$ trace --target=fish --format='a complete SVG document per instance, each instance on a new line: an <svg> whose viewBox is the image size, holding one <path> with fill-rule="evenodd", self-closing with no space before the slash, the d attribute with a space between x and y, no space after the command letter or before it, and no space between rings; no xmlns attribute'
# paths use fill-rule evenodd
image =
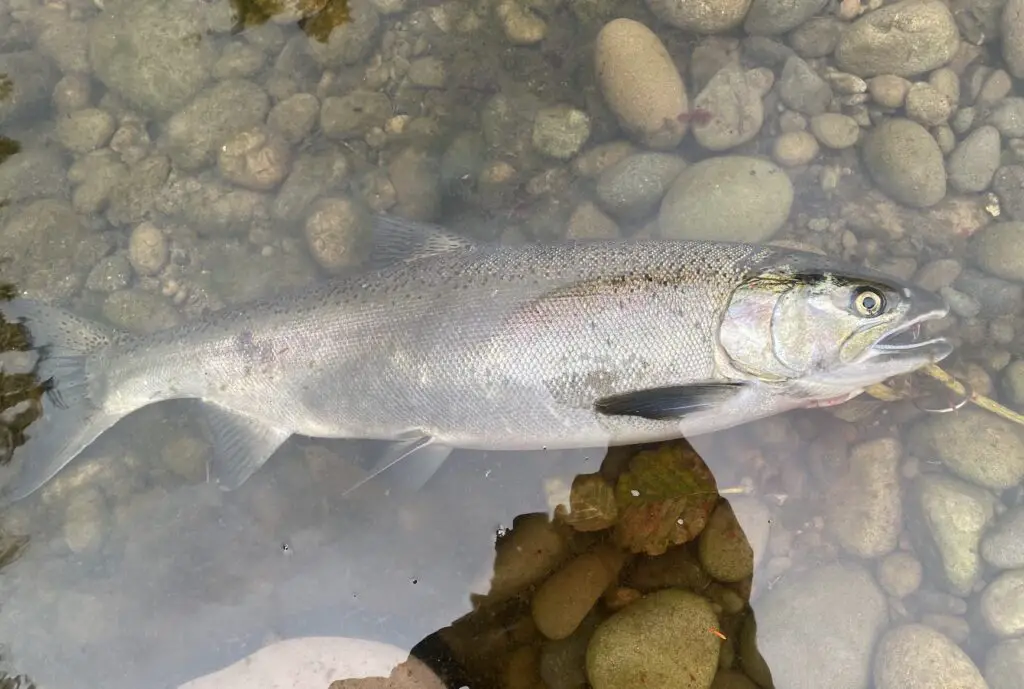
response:
<svg viewBox="0 0 1024 689"><path fill-rule="evenodd" d="M948 338L922 338L921 326L949 314L942 297L887 275L811 252L755 244L659 239L574 240L508 245L473 241L436 225L377 215L365 265L309 287L230 307L150 335L129 335L57 307L19 297L0 302L5 320L22 324L39 356L35 373L46 386L40 417L14 452L11 475L0 490L0 502L9 503L32 494L121 418L142 407L172 399L192 399L208 422L213 445L209 479L227 491L240 487L293 435L390 441L371 477L401 462L416 482L427 481L454 448L500 451L603 448L699 436L796 409L840 403L889 378L944 359L954 350Z"/></svg>

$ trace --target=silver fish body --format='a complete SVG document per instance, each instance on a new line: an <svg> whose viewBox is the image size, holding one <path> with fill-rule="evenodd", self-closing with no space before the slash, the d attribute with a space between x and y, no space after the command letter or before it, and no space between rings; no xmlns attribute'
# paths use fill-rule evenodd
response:
<svg viewBox="0 0 1024 689"><path fill-rule="evenodd" d="M36 344L50 347L37 372L53 386L37 429L15 453L21 473L5 487L7 500L30 494L122 416L149 404L177 397L202 400L211 421L220 466L215 473L226 488L240 485L291 435L398 440L396 459L429 448L529 449L609 446L707 433L785 411L855 394L867 385L949 355L945 340L900 343L884 354L884 337L947 313L938 297L816 255L751 245L704 242L608 241L513 246L472 245L434 230L391 223L381 231L434 233L428 251L298 292L210 314L207 318L141 338L115 334L60 310L17 299L0 305L6 318L23 320ZM777 341L768 329L815 341L815 315L799 309L806 300L824 309L865 279L904 309L856 349L869 354L836 359L841 343L827 333L821 347ZM837 321L845 342L849 307L841 304ZM822 384L831 367L857 372ZM792 285L814 288L807 300L793 294ZM857 333L863 333L862 319L852 318Z"/></svg>

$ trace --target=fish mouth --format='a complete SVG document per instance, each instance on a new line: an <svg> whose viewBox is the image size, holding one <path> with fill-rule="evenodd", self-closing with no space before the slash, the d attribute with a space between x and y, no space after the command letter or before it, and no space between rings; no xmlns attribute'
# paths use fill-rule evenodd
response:
<svg viewBox="0 0 1024 689"><path fill-rule="evenodd" d="M917 290L907 290L909 298L918 305L914 313L901 324L893 328L873 343L869 349L875 357L882 357L889 360L918 358L936 362L948 357L953 352L953 345L948 339L941 337L922 339L923 323L947 317L950 309L942 298L937 295Z"/></svg>

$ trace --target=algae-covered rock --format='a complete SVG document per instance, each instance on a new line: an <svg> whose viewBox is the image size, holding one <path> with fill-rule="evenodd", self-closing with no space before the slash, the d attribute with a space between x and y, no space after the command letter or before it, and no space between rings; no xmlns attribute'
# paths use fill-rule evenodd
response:
<svg viewBox="0 0 1024 689"><path fill-rule="evenodd" d="M595 689L708 689L714 679L718 663L721 640L710 630L717 629L718 622L710 602L694 593L675 590L665 590L650 595L628 606L601 624L595 632L587 649L586 667L591 686Z"/></svg>
<svg viewBox="0 0 1024 689"><path fill-rule="evenodd" d="M614 531L615 539L620 546L631 551L657 555L664 553L669 546L684 543L694 539L701 533L717 501L717 491L713 476L699 456L687 443L673 443L640 452L630 461L628 470L620 476L616 486L616 501L619 507L620 517Z"/></svg>

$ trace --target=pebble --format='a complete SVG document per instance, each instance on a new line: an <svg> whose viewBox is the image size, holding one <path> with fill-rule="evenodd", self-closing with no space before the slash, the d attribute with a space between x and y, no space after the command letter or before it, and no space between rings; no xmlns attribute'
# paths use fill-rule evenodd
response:
<svg viewBox="0 0 1024 689"><path fill-rule="evenodd" d="M566 237L570 239L614 239L619 237L619 228L615 221L604 213L592 202L586 201L578 205L574 210L567 223Z"/></svg>
<svg viewBox="0 0 1024 689"><path fill-rule="evenodd" d="M318 201L305 222L304 233L310 253L318 265L329 273L336 273L359 265L365 260L369 250L370 220L349 198L325 198Z"/></svg>
<svg viewBox="0 0 1024 689"><path fill-rule="evenodd" d="M988 274L1008 280L1024 282L1024 256L1020 250L1024 241L1024 220L991 223L971 237L969 249L976 264Z"/></svg>
<svg viewBox="0 0 1024 689"><path fill-rule="evenodd" d="M213 67L212 73L215 79L247 78L257 75L263 68L266 58L262 50L255 46L245 43L233 42L225 45L220 56Z"/></svg>
<svg viewBox="0 0 1024 689"><path fill-rule="evenodd" d="M947 168L950 184L959 191L966 193L975 193L983 191L991 184L996 171L1000 163L1000 135L996 128L990 125L985 125L972 132L954 149L947 162Z"/></svg>
<svg viewBox="0 0 1024 689"><path fill-rule="evenodd" d="M497 6L497 14L506 38L514 45L533 45L543 40L547 34L548 27L545 21L531 9L525 7L515 0L505 0Z"/></svg>
<svg viewBox="0 0 1024 689"><path fill-rule="evenodd" d="M215 62L213 42L209 40L194 40L207 32L202 13L190 6L173 4L149 3L133 11L99 13L90 23L89 40L89 58L94 74L104 85L147 114L155 116L166 116L183 107L202 89L210 77L210 68Z"/></svg>
<svg viewBox="0 0 1024 689"><path fill-rule="evenodd" d="M658 18L677 28L699 34L711 34L723 32L739 26L743 21L751 5L751 0L646 0L647 5Z"/></svg>
<svg viewBox="0 0 1024 689"><path fill-rule="evenodd" d="M303 44L308 52L322 67L333 68L358 64L366 58L377 43L381 25L379 12L369 0L347 0L345 7L347 11L344 21L337 22L331 29L326 41L320 40L303 41Z"/></svg>
<svg viewBox="0 0 1024 689"><path fill-rule="evenodd" d="M591 128L590 119L584 112L567 105L557 105L542 109L538 112L534 121L532 136L532 143L539 152L550 157L562 160L568 160L578 153L589 137Z"/></svg>
<svg viewBox="0 0 1024 689"><path fill-rule="evenodd" d="M1003 10L1001 25L1002 33L1002 54L1010 73L1016 78L1024 78L1024 0L1007 0Z"/></svg>
<svg viewBox="0 0 1024 689"><path fill-rule="evenodd" d="M884 635L880 641L874 664L874 686L878 689L932 689L938 687L955 687L959 689L989 689L980 672L965 652L951 639L930 627L919 624L911 624L895 628Z"/></svg>
<svg viewBox="0 0 1024 689"><path fill-rule="evenodd" d="M349 166L346 157L338 150L328 150L323 152L300 154L293 163L291 172L282 185L271 206L271 214L275 219L296 222L302 218L316 198L330 190L343 185L348 173Z"/></svg>
<svg viewBox="0 0 1024 689"><path fill-rule="evenodd" d="M12 204L40 197L62 197L67 195L66 164L61 153L55 148L33 148L16 153L5 159L0 167L0 199Z"/></svg>
<svg viewBox="0 0 1024 689"><path fill-rule="evenodd" d="M775 161L785 167L793 167L807 165L816 158L820 150L818 140L810 133L806 131L792 131L784 133L777 137L773 145L772 154Z"/></svg>
<svg viewBox="0 0 1024 689"><path fill-rule="evenodd" d="M871 655L877 639L887 625L888 615L885 596L878 588L869 572L859 565L830 564L784 578L758 602L756 612L757 623L756 639L760 654L770 670L771 683L762 682L752 668L747 666L749 654L743 653L745 670L760 684L791 689L821 689L822 677L828 677L828 689L862 689L870 684Z"/></svg>
<svg viewBox="0 0 1024 689"><path fill-rule="evenodd" d="M388 96L383 93L373 91L357 90L340 97L328 97L323 100L320 111L320 126L325 135L330 138L345 140L363 136L374 126L379 126L394 113Z"/></svg>
<svg viewBox="0 0 1024 689"><path fill-rule="evenodd" d="M316 96L306 93L296 93L277 103L270 111L267 118L267 124L278 132L290 144L296 144L300 142L311 132L317 121L320 111L320 103Z"/></svg>
<svg viewBox="0 0 1024 689"><path fill-rule="evenodd" d="M548 639L559 640L569 637L580 625L593 608L604 592L617 578L625 559L623 552L611 546L605 546L578 556L552 575L536 590L531 603L532 616L538 630Z"/></svg>
<svg viewBox="0 0 1024 689"><path fill-rule="evenodd" d="M779 82L779 95L783 103L788 107L798 112L811 116L824 113L832 99L832 90L828 82L815 72L806 61L799 57L794 55L787 60L783 68Z"/></svg>
<svg viewBox="0 0 1024 689"><path fill-rule="evenodd" d="M595 146L577 156L571 163L571 169L577 175L587 178L597 177L624 159L638 152L636 147L632 143L622 140L617 140Z"/></svg>
<svg viewBox="0 0 1024 689"><path fill-rule="evenodd" d="M860 137L860 127L854 119L846 115L835 113L822 113L811 118L809 124L811 132L823 146L834 149L842 149L854 146Z"/></svg>
<svg viewBox="0 0 1024 689"><path fill-rule="evenodd" d="M844 29L835 53L835 59L840 69L865 77L883 74L893 74L906 77L927 72L949 63L956 54L960 44L960 36L955 20L944 2L940 0L902 0L867 13Z"/></svg>
<svg viewBox="0 0 1024 689"><path fill-rule="evenodd" d="M598 81L605 100L626 133L640 145L659 150L674 149L680 142L688 129L683 115L688 111L688 100L682 79L670 55L656 34L641 23L628 19L616 19L605 25L598 34L595 44L595 67Z"/></svg>
<svg viewBox="0 0 1024 689"><path fill-rule="evenodd" d="M995 126L1004 137L1011 138L1019 138L1024 137L1024 97L1006 97L993 108L986 122Z"/></svg>
<svg viewBox="0 0 1024 689"><path fill-rule="evenodd" d="M771 86L771 73L765 78L760 70L745 71L737 65L731 64L719 69L693 101L693 109L713 114L706 122L695 122L691 124L692 135L703 148L714 151L724 151L752 140L760 131L764 118L763 97Z"/></svg>
<svg viewBox="0 0 1024 689"><path fill-rule="evenodd" d="M631 155L610 166L601 173L597 181L596 192L601 205L616 218L635 221L649 217L658 207L668 188L687 165L681 157L665 153L650 152Z"/></svg>
<svg viewBox="0 0 1024 689"><path fill-rule="evenodd" d="M779 35L795 29L820 12L828 0L753 0L745 17L744 28L747 33L755 35Z"/></svg>
<svg viewBox="0 0 1024 689"><path fill-rule="evenodd" d="M920 622L943 634L957 644L963 644L968 640L971 631L968 622L963 618L952 615L938 614L925 614L920 616Z"/></svg>
<svg viewBox="0 0 1024 689"><path fill-rule="evenodd" d="M642 686L648 689L705 689L711 685L718 665L721 641L707 630L718 628L718 621L710 603L706 599L687 591L667 589L653 593L629 605L602 623L591 638L586 657L587 676L593 689L628 689Z"/></svg>
<svg viewBox="0 0 1024 689"><path fill-rule="evenodd" d="M882 123L864 139L863 154L865 166L880 189L897 201L906 205L921 208L933 206L945 197L946 187L946 177L943 155L937 143L924 127L907 119L893 118Z"/></svg>
<svg viewBox="0 0 1024 689"><path fill-rule="evenodd" d="M741 672L733 670L720 670L716 675L710 689L759 689L754 682Z"/></svg>
<svg viewBox="0 0 1024 689"><path fill-rule="evenodd" d="M587 646L599 620L598 614L593 613L588 615L572 634L565 639L545 642L541 649L539 663L539 673L546 689L585 689L587 682L585 667Z"/></svg>
<svg viewBox="0 0 1024 689"><path fill-rule="evenodd" d="M407 74L411 83L417 86L425 88L443 88L447 79L447 72L444 62L439 58L432 56L427 56L411 61Z"/></svg>
<svg viewBox="0 0 1024 689"><path fill-rule="evenodd" d="M87 108L91 99L92 91L91 81L87 76L78 74L69 74L61 78L54 87L51 99L54 106L59 113L64 114Z"/></svg>
<svg viewBox="0 0 1024 689"><path fill-rule="evenodd" d="M885 556L878 564L878 580L881 587L890 595L897 598L904 598L916 592L922 583L923 569L921 562L913 554L902 551L898 551Z"/></svg>
<svg viewBox="0 0 1024 689"><path fill-rule="evenodd" d="M944 287L939 290L939 294L945 299L952 312L961 317L970 319L979 315L982 309L980 302L973 297L957 290L951 287Z"/></svg>
<svg viewBox="0 0 1024 689"><path fill-rule="evenodd" d="M1024 506L1018 506L1001 515L994 527L986 533L981 543L981 555L988 564L999 569L1009 569L1024 568Z"/></svg>
<svg viewBox="0 0 1024 689"><path fill-rule="evenodd" d="M988 316L996 316L1017 314L1024 305L1024 286L986 275L978 271L965 268L954 283L956 288L974 297L982 307L982 313Z"/></svg>
<svg viewBox="0 0 1024 689"><path fill-rule="evenodd" d="M1024 569L1014 569L1002 573L991 582L982 593L979 600L979 612L989 631L999 637L1014 637L1024 634Z"/></svg>
<svg viewBox="0 0 1024 689"><path fill-rule="evenodd" d="M893 74L884 74L867 79L868 92L872 99L881 106L894 109L903 107L907 95L912 85L907 79Z"/></svg>
<svg viewBox="0 0 1024 689"><path fill-rule="evenodd" d="M988 689L1020 689L1020 678L1024 676L1024 638L1003 641L993 647L987 652L984 668L984 676L988 684Z"/></svg>
<svg viewBox="0 0 1024 689"><path fill-rule="evenodd" d="M767 508L758 500L751 498L736 498L719 502L698 540L698 554L705 571L717 580L728 583L738 582L750 577L761 560L767 545L770 528L771 516Z"/></svg>
<svg viewBox="0 0 1024 689"><path fill-rule="evenodd" d="M202 92L186 107L171 117L166 126L167 150L176 166L186 170L196 170L209 164L214 158L216 150L234 134L262 124L269 110L269 98L262 88L248 80L225 80Z"/></svg>
<svg viewBox="0 0 1024 689"><path fill-rule="evenodd" d="M544 514L535 513L517 517L514 521L512 530L497 543L490 589L489 598L500 600L512 595L538 582L559 566L569 554L568 543L566 531L551 523Z"/></svg>
<svg viewBox="0 0 1024 689"><path fill-rule="evenodd" d="M947 588L957 595L969 595L981 575L981 562L978 552L981 536L994 516L995 498L987 491L952 477L935 474L927 474L919 477L913 487L912 507L917 510L910 521L911 533L920 547L916 548L929 572L941 573Z"/></svg>
<svg viewBox="0 0 1024 689"><path fill-rule="evenodd" d="M996 170L992 180L992 190L998 197L1002 211L1011 219L1024 222L1024 166L1018 165L1003 165Z"/></svg>
<svg viewBox="0 0 1024 689"><path fill-rule="evenodd" d="M838 44L844 24L831 15L813 17L794 29L788 36L788 41L790 45L797 54L806 59L825 57L831 55Z"/></svg>
<svg viewBox="0 0 1024 689"><path fill-rule="evenodd" d="M427 221L435 220L440 210L441 200L440 175L440 161L429 152L418 147L410 146L398 153L387 167L389 178L394 187L397 200L393 213L408 219Z"/></svg>
<svg viewBox="0 0 1024 689"><path fill-rule="evenodd" d="M284 138L274 130L261 125L239 132L226 141L220 148L218 156L218 165L221 175L227 180L239 186L258 191L268 191L278 186L284 179L290 170L291 158L290 148Z"/></svg>
<svg viewBox="0 0 1024 689"><path fill-rule="evenodd" d="M115 130L115 122L113 117L105 111L97 108L87 108L57 118L55 134L63 147L71 153L84 154L104 146L109 141Z"/></svg>
<svg viewBox="0 0 1024 689"><path fill-rule="evenodd" d="M881 438L856 445L850 453L845 474L840 476L829 491L826 522L842 547L855 556L867 559L880 557L895 550L902 525L902 516L899 471L902 449L900 442L894 438Z"/></svg>
<svg viewBox="0 0 1024 689"><path fill-rule="evenodd" d="M929 84L917 83L911 86L906 96L905 103L906 114L908 118L926 126L937 126L948 121L953 111L953 103L948 96L941 93Z"/></svg>
<svg viewBox="0 0 1024 689"><path fill-rule="evenodd" d="M128 286L131 275L131 267L127 258L120 253L101 259L92 269L87 276L85 285L87 289L98 292L110 293Z"/></svg>
<svg viewBox="0 0 1024 689"><path fill-rule="evenodd" d="M782 43L765 36L749 35L742 40L742 52L745 58L752 64L759 65L766 68L772 68L785 63L783 62L795 53L792 49Z"/></svg>
<svg viewBox="0 0 1024 689"><path fill-rule="evenodd" d="M698 239L757 242L769 239L786 223L794 196L793 186L786 173L769 161L758 158L739 156L720 156L707 159L686 168L675 180L662 202L657 223L662 237L677 239Z"/></svg>
<svg viewBox="0 0 1024 689"><path fill-rule="evenodd" d="M4 255L4 279L17 286L29 297L46 301L59 300L69 297L81 287L82 278L78 255L88 239L81 222L67 203L56 199L38 199L25 204L14 206L4 219L5 223L0 230L0 255ZM0 165L0 171L8 165Z"/></svg>
<svg viewBox="0 0 1024 689"><path fill-rule="evenodd" d="M1024 477L1024 442L1016 426L1010 422L997 418L980 410L966 410L942 420L932 416L916 424L910 429L908 441L912 454L925 459L938 458L955 474L982 487L1001 490L1016 486Z"/></svg>
<svg viewBox="0 0 1024 689"><path fill-rule="evenodd" d="M975 105L982 106L989 106L997 104L1010 94L1013 84L1011 77L1005 70L997 69L992 72L984 82L974 99Z"/></svg>

